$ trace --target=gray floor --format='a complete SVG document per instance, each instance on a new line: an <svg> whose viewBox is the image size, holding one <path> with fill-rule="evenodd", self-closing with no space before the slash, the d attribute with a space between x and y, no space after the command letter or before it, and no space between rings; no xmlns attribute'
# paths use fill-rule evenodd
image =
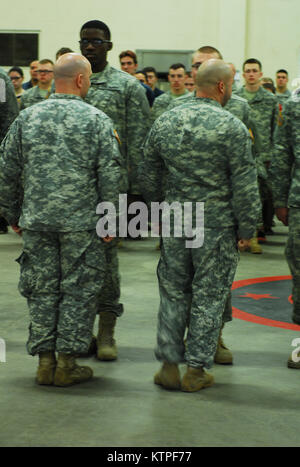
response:
<svg viewBox="0 0 300 467"><path fill-rule="evenodd" d="M0 301L1 313L0 337L6 341L6 363L0 363L0 446L91 446L128 447L265 446L299 446L300 406L299 402L300 370L291 370L286 367L286 359L293 349L290 342L299 336L299 332L264 326L236 319L225 327L224 340L234 353L234 365L229 367L216 366L212 369L216 382L213 387L193 394L166 391L153 384L153 375L160 366L154 356L157 311L159 302L155 268L160 254L155 249L156 240L150 239L139 242L124 242L124 247L119 251L122 280L122 299L126 312L119 320L116 333L120 358L115 362L99 362L93 359L82 360L93 367L95 378L88 383L68 388L40 387L33 382L38 359L26 355L25 345L27 337L28 317L26 302L17 292L18 266L14 261L21 249L21 241L13 232L0 236ZM285 275L289 273L283 254L286 232L284 227L275 227L276 234L264 248L264 255L242 254L235 280L256 277Z"/></svg>

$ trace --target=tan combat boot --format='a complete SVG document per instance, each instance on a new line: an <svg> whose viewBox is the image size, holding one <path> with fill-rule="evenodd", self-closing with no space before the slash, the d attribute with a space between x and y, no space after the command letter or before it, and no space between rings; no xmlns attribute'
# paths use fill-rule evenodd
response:
<svg viewBox="0 0 300 467"><path fill-rule="evenodd" d="M101 312L99 316L99 329L97 339L97 358L100 360L109 361L117 359L117 349L115 341L113 337L116 320L116 315L112 313L108 312Z"/></svg>
<svg viewBox="0 0 300 467"><path fill-rule="evenodd" d="M222 331L221 329L218 340L217 349L214 358L214 362L218 364L228 365L233 363L233 356L230 350L226 347L222 338Z"/></svg>
<svg viewBox="0 0 300 467"><path fill-rule="evenodd" d="M182 380L181 387L182 391L187 392L195 392L208 387L212 386L214 383L214 379L212 375L205 372L203 368L199 368L187 367L187 371L184 376Z"/></svg>
<svg viewBox="0 0 300 467"><path fill-rule="evenodd" d="M155 384L160 385L167 389L180 389L181 387L180 375L178 367L178 365L173 363L164 362L159 372L155 374L154 381Z"/></svg>
<svg viewBox="0 0 300 467"><path fill-rule="evenodd" d="M43 352L39 353L39 364L36 377L36 380L39 385L52 385L54 380L54 376L56 367L56 359L54 350L47 352Z"/></svg>
<svg viewBox="0 0 300 467"><path fill-rule="evenodd" d="M54 379L54 385L57 386L64 387L69 386L87 381L93 377L93 373L92 369L86 366L77 366L74 355L59 353L57 365L55 374Z"/></svg>
<svg viewBox="0 0 300 467"><path fill-rule="evenodd" d="M257 238L258 237L253 237L250 241L250 252L253 254L261 254L263 253L262 248L259 244Z"/></svg>

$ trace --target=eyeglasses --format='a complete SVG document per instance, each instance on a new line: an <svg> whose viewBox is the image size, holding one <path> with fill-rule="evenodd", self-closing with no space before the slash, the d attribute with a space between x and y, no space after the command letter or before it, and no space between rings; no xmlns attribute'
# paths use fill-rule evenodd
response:
<svg viewBox="0 0 300 467"><path fill-rule="evenodd" d="M106 40L95 38L91 38L93 39L83 39L79 41L79 43L82 47L86 47L89 45L87 44L91 44L95 47L100 46L105 43L109 43L112 41Z"/></svg>
<svg viewBox="0 0 300 467"><path fill-rule="evenodd" d="M53 70L37 70L37 73L44 74L42 73L48 74L49 73L53 73Z"/></svg>
<svg viewBox="0 0 300 467"><path fill-rule="evenodd" d="M191 66L193 67L191 68L198 69L202 64L202 62L197 62Z"/></svg>

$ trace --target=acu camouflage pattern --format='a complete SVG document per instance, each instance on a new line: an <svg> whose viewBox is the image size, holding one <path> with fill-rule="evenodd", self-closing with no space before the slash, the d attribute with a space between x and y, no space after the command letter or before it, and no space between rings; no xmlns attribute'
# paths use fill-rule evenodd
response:
<svg viewBox="0 0 300 467"><path fill-rule="evenodd" d="M253 136L252 141L252 152L256 165L258 175L263 178L267 178L267 174L264 165L257 156L259 153L259 137L252 118L251 117L251 108L246 100L234 94L233 94L226 104L224 109L230 112L243 122ZM168 110L170 110L183 104L191 103L192 105L197 102L196 91L185 96L185 99L174 99L169 103ZM223 317L224 324L226 322L232 321L232 312L231 295L230 293L225 306ZM259 222L261 225L262 219L261 214L260 213Z"/></svg>
<svg viewBox="0 0 300 467"><path fill-rule="evenodd" d="M142 145L149 129L150 121L150 108L144 89L137 80L128 74L107 65L102 72L93 74L91 78L91 86L85 100L88 103L105 112L112 120L120 138L121 142L121 151L125 160L124 164L127 168L129 179L129 191L133 194L139 194L139 189L138 176L137 171L141 158ZM127 191L127 187L123 186L122 192Z"/></svg>
<svg viewBox="0 0 300 467"><path fill-rule="evenodd" d="M144 148L144 158L140 168L141 188L145 197L149 202L166 200L170 205L174 200L182 203L190 201L199 202L205 202L205 226L212 228L224 228L238 226L240 238L252 238L260 205L258 197L257 175L253 158L251 152L251 141L249 133L243 124L235 117L222 109L221 105L211 99L198 98L193 101L172 109L158 118L151 129ZM162 187L161 174L162 170L166 170L166 176Z"/></svg>
<svg viewBox="0 0 300 467"><path fill-rule="evenodd" d="M300 325L300 95L293 97L287 101L284 107L283 120L282 124L277 126L275 137L275 154L271 166L272 185L274 201L275 208L285 207L289 207L289 235L285 253L293 278L293 299L294 305L293 320Z"/></svg>
<svg viewBox="0 0 300 467"><path fill-rule="evenodd" d="M179 105L184 104L186 99L189 99L193 97L193 93L187 92L184 94L176 97L169 91L161 95L156 98L153 105L151 112L151 121L152 123L161 115L166 111L171 109Z"/></svg>
<svg viewBox="0 0 300 467"><path fill-rule="evenodd" d="M21 266L20 291L28 300L31 321L28 351L33 355L40 352L54 349L66 353L85 353L89 347L95 314L105 297L101 291L107 276L106 245L96 236L96 205L102 201L111 201L118 207L119 186L121 175L119 146L114 134L111 120L104 113L85 103L79 97L57 93L48 100L24 110L13 124L1 147L0 172L0 205L10 223L19 223L23 230L24 250L19 260Z"/></svg>
<svg viewBox="0 0 300 467"><path fill-rule="evenodd" d="M264 179L267 179L267 172L264 164L259 155L261 152L261 142L259 134L255 122L255 118L253 112L246 99L243 98L233 93L231 97L225 106L224 109L228 111L234 115L242 121L245 125L249 131L252 139L252 152L254 159L256 163L257 172L258 176Z"/></svg>
<svg viewBox="0 0 300 467"><path fill-rule="evenodd" d="M274 202L274 207L293 207L300 208L300 96L295 96L285 103L284 107L283 120L277 126L275 134L275 152L271 167L272 186Z"/></svg>
<svg viewBox="0 0 300 467"><path fill-rule="evenodd" d="M184 357L189 366L197 367L204 366L209 368L212 364L222 322L231 319L224 316L224 308L229 296L238 258L237 247L237 231L240 237L249 238L253 236L260 207L255 164L252 157L250 136L244 125L214 100L197 98L166 113L157 119L151 130L144 149L144 159L141 165L141 179L144 197L150 202L166 200L170 204L175 201L182 203L190 201L205 203L204 208L205 237L203 246L198 249L186 249L185 238L163 238L158 274L161 300L159 313L157 359L179 363ZM187 325L189 329L186 354L182 340ZM165 176L162 183L162 172Z"/></svg>
<svg viewBox="0 0 300 467"><path fill-rule="evenodd" d="M48 97L43 97L38 86L39 85L37 85L24 92L21 97L20 104L20 110L24 110L24 109L43 101L50 96L51 91L49 91Z"/></svg>
<svg viewBox="0 0 300 467"><path fill-rule="evenodd" d="M17 101L12 83L10 79L4 70L0 67L0 144L3 139L11 124L18 115L19 114L19 110Z"/></svg>
<svg viewBox="0 0 300 467"><path fill-rule="evenodd" d="M17 260L20 264L21 272L19 284L19 291L27 300L30 315L29 338L27 344L28 353L32 355L46 351L55 351L71 354L82 354L86 353L91 342L93 326L101 290L104 282L106 265L104 249L104 245L95 232L36 232L24 230L22 235L24 244L22 256Z"/></svg>
<svg viewBox="0 0 300 467"><path fill-rule="evenodd" d="M253 141L252 150L255 160L257 167L258 175L264 177L262 178L267 178L266 170L263 164L258 157L261 150L260 139L254 121L252 114L251 108L246 100L234 94L233 93L230 99L229 99L224 108L224 109L228 111L234 115L243 122L250 132ZM197 99L195 90L194 92L177 99L172 99L169 104L166 110L170 110L176 107L189 102L192 103Z"/></svg>
<svg viewBox="0 0 300 467"><path fill-rule="evenodd" d="M187 362L188 366L210 368L213 364L218 338L223 322L223 313L233 280L237 265L238 257L236 242L236 234L234 229L217 230L213 229L205 229L205 241L202 248L189 249L185 248L185 239L175 238L162 238L161 257L158 267L158 275L160 294L160 304L158 320L156 356L158 360L174 363ZM184 336L186 328L189 328L186 343L184 345Z"/></svg>
<svg viewBox="0 0 300 467"><path fill-rule="evenodd" d="M252 118L260 139L260 145L259 156L264 163L272 160L274 139L273 138L275 129L278 118L279 106L276 98L273 94L261 87L260 87L254 98L248 101L252 111ZM248 98L244 91L244 87L237 90L235 94L246 99Z"/></svg>
<svg viewBox="0 0 300 467"><path fill-rule="evenodd" d="M148 132L150 124L150 107L144 89L137 80L128 74L107 65L102 72L93 74L91 78L91 85L85 101L106 113L112 120L121 142L122 166L122 182L120 186L120 192L124 193L129 189L130 194L139 194L138 168L142 155L142 145ZM120 296L120 276L118 270L117 241L105 245L107 268L104 286L101 295L98 312L111 312L119 317L123 312L123 305L118 303Z"/></svg>
<svg viewBox="0 0 300 467"><path fill-rule="evenodd" d="M284 93L280 93L276 92L276 97L279 103L283 106L292 95L291 91L290 91L287 89Z"/></svg>
<svg viewBox="0 0 300 467"><path fill-rule="evenodd" d="M0 208L10 224L19 222L20 228L37 231L58 231L62 232L95 230L98 219L96 208L100 201L110 201L117 206L120 177L120 154L111 121L104 113L85 103L79 97L62 94L54 94L47 100L22 111L11 127L0 149Z"/></svg>
<svg viewBox="0 0 300 467"><path fill-rule="evenodd" d="M293 285L292 291L293 301L293 311L292 318L295 323L300 325L300 208L289 208L289 231L287 245L286 243L285 255L291 272Z"/></svg>
<svg viewBox="0 0 300 467"><path fill-rule="evenodd" d="M250 119L251 110L246 100L232 93L231 97L225 105L224 109L230 112L242 121L248 129L250 128L253 123ZM185 95L179 98L170 100L166 110L170 110L180 105L187 103L186 99L190 99L188 101L192 103L199 98L196 97L196 91ZM162 114L160 113L158 116Z"/></svg>

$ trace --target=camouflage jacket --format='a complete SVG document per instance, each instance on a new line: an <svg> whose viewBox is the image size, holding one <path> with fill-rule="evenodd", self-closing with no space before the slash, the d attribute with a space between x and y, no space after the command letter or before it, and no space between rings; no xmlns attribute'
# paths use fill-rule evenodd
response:
<svg viewBox="0 0 300 467"><path fill-rule="evenodd" d="M252 152L255 159L258 174L261 178L266 179L267 175L266 169L264 165L258 156L260 152L261 148L260 140L258 132L252 115L252 111L246 99L240 97L233 93L231 97L223 108L231 113L241 120L249 130L252 137ZM172 99L168 106L168 111L185 103L192 103L197 100L196 93L194 90L194 92L184 96L184 98Z"/></svg>
<svg viewBox="0 0 300 467"><path fill-rule="evenodd" d="M252 111L252 116L258 135L259 133L260 147L259 156L263 162L271 161L274 147L274 142L273 138L276 125L278 118L279 106L276 98L273 94L261 87L260 87L254 98L248 101ZM245 89L244 87L236 91L236 95L247 99L247 95L245 93Z"/></svg>
<svg viewBox="0 0 300 467"><path fill-rule="evenodd" d="M91 86L85 100L88 103L105 112L112 120L121 141L121 152L125 159L125 164L128 170L130 182L130 189L132 193L138 192L137 168L141 159L142 146L150 126L150 109L144 89L137 79L122 71L116 69L107 65L103 71L92 75L91 80Z"/></svg>
<svg viewBox="0 0 300 467"><path fill-rule="evenodd" d="M109 201L116 204L118 200L120 176L120 155L111 120L102 112L87 104L79 97L67 94L54 94L47 100L22 111L11 127L0 148L0 209L10 224L19 223L21 228L38 231L59 231L63 232L91 230L95 229L98 218L96 208L100 201Z"/></svg>
<svg viewBox="0 0 300 467"><path fill-rule="evenodd" d="M0 144L3 139L10 125L18 115L19 111L18 105L13 86L10 79L4 70L0 68Z"/></svg>
<svg viewBox="0 0 300 467"><path fill-rule="evenodd" d="M292 95L291 91L287 90L283 93L276 93L276 97L278 101L281 105L284 105L287 101Z"/></svg>
<svg viewBox="0 0 300 467"><path fill-rule="evenodd" d="M20 104L20 110L22 110L42 101L46 98L41 95L40 90L38 86L34 86L22 94ZM48 96L49 97L50 95L50 91Z"/></svg>
<svg viewBox="0 0 300 467"><path fill-rule="evenodd" d="M248 129L250 128L250 114L251 110L246 100L234 94L233 93L231 97L225 106L224 109L230 112L238 118L245 124ZM185 95L175 99L170 99L166 110L171 110L171 109L184 104L188 102L192 102L197 99L195 90L193 93L185 94Z"/></svg>
<svg viewBox="0 0 300 467"><path fill-rule="evenodd" d="M160 115L166 111L171 109L178 105L181 105L185 103L185 99L189 99L193 97L193 93L187 92L184 94L174 98L170 91L168 91L163 94L157 97L154 102L151 113L151 120L152 124Z"/></svg>
<svg viewBox="0 0 300 467"><path fill-rule="evenodd" d="M300 96L295 96L288 100L284 106L283 121L277 126L275 134L275 153L271 165L271 173L274 207L293 207L300 208Z"/></svg>
<svg viewBox="0 0 300 467"><path fill-rule="evenodd" d="M244 125L235 117L223 109L219 103L211 99L198 98L194 101L172 109L157 119L150 131L144 150L144 159L141 165L140 175L144 196L148 202L165 200L170 203L177 201L181 203L188 202L204 202L205 227L214 228L225 228L234 226L238 229L240 237L249 238L253 236L260 207L256 170L251 151L251 141L249 133ZM162 187L162 174L165 170L165 187Z"/></svg>

